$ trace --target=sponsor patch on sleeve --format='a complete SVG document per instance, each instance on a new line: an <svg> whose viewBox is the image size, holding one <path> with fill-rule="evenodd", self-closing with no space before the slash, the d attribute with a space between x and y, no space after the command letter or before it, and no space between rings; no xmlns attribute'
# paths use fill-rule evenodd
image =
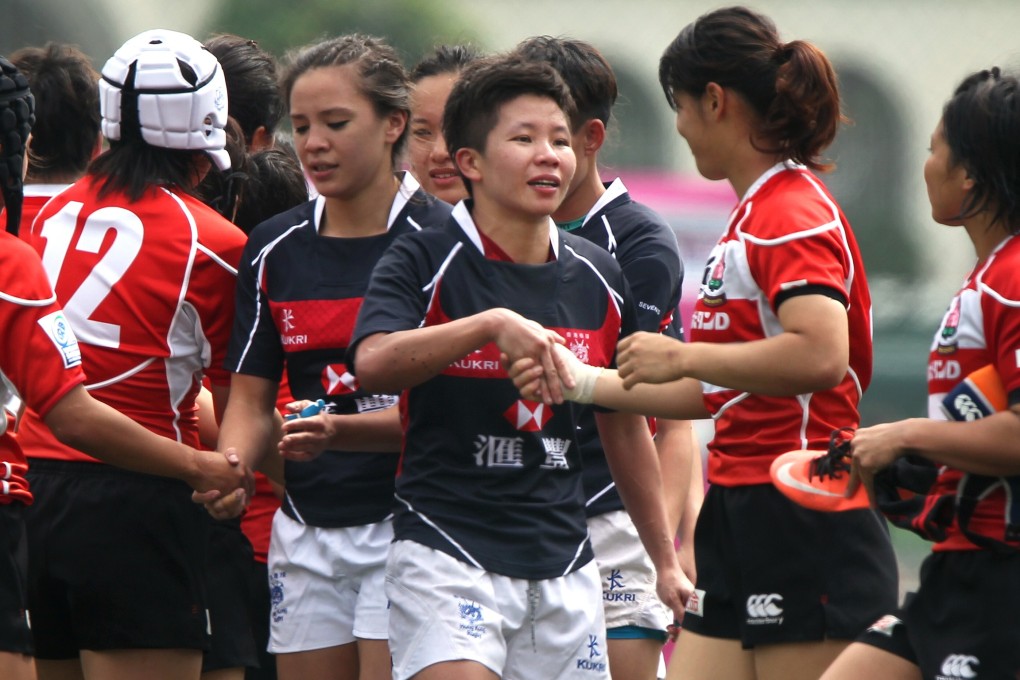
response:
<svg viewBox="0 0 1020 680"><path fill-rule="evenodd" d="M65 368L81 365L81 354L79 344L75 335L62 311L56 311L39 319L38 323L44 332L48 336L60 353Z"/></svg>

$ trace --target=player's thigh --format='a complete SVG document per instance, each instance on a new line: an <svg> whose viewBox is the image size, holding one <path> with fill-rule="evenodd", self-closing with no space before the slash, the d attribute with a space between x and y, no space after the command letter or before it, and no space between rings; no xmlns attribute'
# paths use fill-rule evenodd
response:
<svg viewBox="0 0 1020 680"><path fill-rule="evenodd" d="M6 652L0 651L0 676L6 680L36 680L36 676L35 669L32 657L24 654L12 652Z"/></svg>
<svg viewBox="0 0 1020 680"><path fill-rule="evenodd" d="M84 678L81 662L79 658L74 659L56 660L52 660L36 659L36 675L39 680L83 680Z"/></svg>
<svg viewBox="0 0 1020 680"><path fill-rule="evenodd" d="M820 641L771 644L758 646L753 649L754 662L757 680L817 680L850 643L846 640L824 640Z"/></svg>
<svg viewBox="0 0 1020 680"><path fill-rule="evenodd" d="M653 639L616 639L608 638L607 646L610 670L610 674L613 680L656 680L663 643Z"/></svg>
<svg viewBox="0 0 1020 680"><path fill-rule="evenodd" d="M449 661L434 664L423 669L414 675L411 680L498 680L499 676L480 663L472 661Z"/></svg>
<svg viewBox="0 0 1020 680"><path fill-rule="evenodd" d="M86 680L135 680L142 678L149 680L198 680L201 673L202 651L193 649L124 649L99 651L89 650L81 650L81 664Z"/></svg>
<svg viewBox="0 0 1020 680"><path fill-rule="evenodd" d="M360 673L359 680L389 680L392 676L392 666L388 640L379 640L359 639L356 644L358 648Z"/></svg>
<svg viewBox="0 0 1020 680"><path fill-rule="evenodd" d="M246 673L245 667L235 667L233 668L227 668L211 671L203 671L201 674L201 680L244 680Z"/></svg>
<svg viewBox="0 0 1020 680"><path fill-rule="evenodd" d="M278 680L359 680L359 650L356 642L352 642L323 648L290 653L279 653L276 656Z"/></svg>
<svg viewBox="0 0 1020 680"><path fill-rule="evenodd" d="M740 640L703 636L684 629L679 637L670 658L667 674L667 680L756 680L754 659L751 651L743 649Z"/></svg>
<svg viewBox="0 0 1020 680"><path fill-rule="evenodd" d="M922 676L919 667L905 658L871 645L860 643L851 643L827 669L819 680L859 680L863 678L880 678L884 680L921 680Z"/></svg>

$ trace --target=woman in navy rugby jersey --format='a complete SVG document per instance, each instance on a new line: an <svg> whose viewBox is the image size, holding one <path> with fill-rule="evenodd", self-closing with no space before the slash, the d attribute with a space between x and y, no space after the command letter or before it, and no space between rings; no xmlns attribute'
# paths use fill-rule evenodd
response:
<svg viewBox="0 0 1020 680"><path fill-rule="evenodd" d="M402 238L381 260L373 274L348 355L363 386L376 391L404 391L405 443L396 485L395 540L386 569L395 678L608 678L599 579L587 535L574 410L520 399L500 362L501 352L512 359L529 356L554 371L553 346L563 341L598 366L612 363L617 338L635 329L634 306L621 271L609 254L589 242L560 232L550 217L564 197L575 168L570 122L574 106L566 85L550 65L505 57L479 61L463 71L446 104L443 126L447 144L472 198L459 204L445 226ZM658 571L658 595L679 615L691 587L676 561L658 475L658 461L643 417L601 412L595 417L621 493Z"/></svg>

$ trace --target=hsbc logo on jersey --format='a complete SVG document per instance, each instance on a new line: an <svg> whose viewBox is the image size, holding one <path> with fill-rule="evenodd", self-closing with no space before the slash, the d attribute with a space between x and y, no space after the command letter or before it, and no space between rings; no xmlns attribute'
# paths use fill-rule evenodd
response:
<svg viewBox="0 0 1020 680"><path fill-rule="evenodd" d="M950 654L943 662L940 669L940 674L936 676L936 680L968 680L977 677L977 672L976 668L980 665L979 659L973 655L955 654Z"/></svg>
<svg viewBox="0 0 1020 680"><path fill-rule="evenodd" d="M329 364L322 370L321 380L324 390L327 395L340 395L353 393L360 389L356 378L347 371L345 364Z"/></svg>
<svg viewBox="0 0 1020 680"><path fill-rule="evenodd" d="M781 625L783 621L783 609L781 605L783 598L780 594L757 594L749 596L746 603L748 617L746 622L751 625Z"/></svg>
<svg viewBox="0 0 1020 680"><path fill-rule="evenodd" d="M551 406L536 402L525 400L518 400L505 411L503 415L517 430L525 432L540 432L553 415Z"/></svg>

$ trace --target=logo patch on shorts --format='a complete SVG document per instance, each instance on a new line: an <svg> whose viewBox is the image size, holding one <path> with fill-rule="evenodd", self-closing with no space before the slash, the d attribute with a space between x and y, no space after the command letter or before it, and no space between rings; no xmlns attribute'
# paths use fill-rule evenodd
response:
<svg viewBox="0 0 1020 680"><path fill-rule="evenodd" d="M783 621L783 610L781 606L783 598L780 594L772 593L770 594L755 594L748 597L746 607L748 617L746 622L751 625L781 625Z"/></svg>
<svg viewBox="0 0 1020 680"><path fill-rule="evenodd" d="M607 602L637 602L637 596L635 593L627 592L627 586L623 579L623 575L619 569L612 569L609 576L605 579L609 589L603 588L603 599Z"/></svg>
<svg viewBox="0 0 1020 680"><path fill-rule="evenodd" d="M968 680L977 677L977 672L976 667L980 665L980 661L976 656L961 654L951 654L946 657L941 666L940 674L936 676L936 680Z"/></svg>
<svg viewBox="0 0 1020 680"><path fill-rule="evenodd" d="M867 629L867 632L881 634L891 638L897 625L903 625L903 621L897 617L892 615L885 615L878 620Z"/></svg>
<svg viewBox="0 0 1020 680"><path fill-rule="evenodd" d="M696 588L688 600L685 609L686 613L704 617L704 600L706 593L706 591Z"/></svg>
<svg viewBox="0 0 1020 680"><path fill-rule="evenodd" d="M81 364L81 353L78 341L75 335L62 311L57 311L40 318L37 322L44 332L61 354L64 367L69 368Z"/></svg>
<svg viewBox="0 0 1020 680"><path fill-rule="evenodd" d="M603 660L604 654L601 650L598 636L589 634L587 646L588 654L587 658L580 658L576 659L576 669L604 673L607 671L607 663Z"/></svg>
<svg viewBox="0 0 1020 680"><path fill-rule="evenodd" d="M271 616L274 623L279 623L284 619L288 611L287 607L282 606L284 598L284 580L286 577L286 571L272 572L269 578L269 583L271 599Z"/></svg>
<svg viewBox="0 0 1020 680"><path fill-rule="evenodd" d="M481 606L473 601L461 599L458 609L461 620L459 628L472 638L479 639L485 634L487 629L485 623Z"/></svg>

